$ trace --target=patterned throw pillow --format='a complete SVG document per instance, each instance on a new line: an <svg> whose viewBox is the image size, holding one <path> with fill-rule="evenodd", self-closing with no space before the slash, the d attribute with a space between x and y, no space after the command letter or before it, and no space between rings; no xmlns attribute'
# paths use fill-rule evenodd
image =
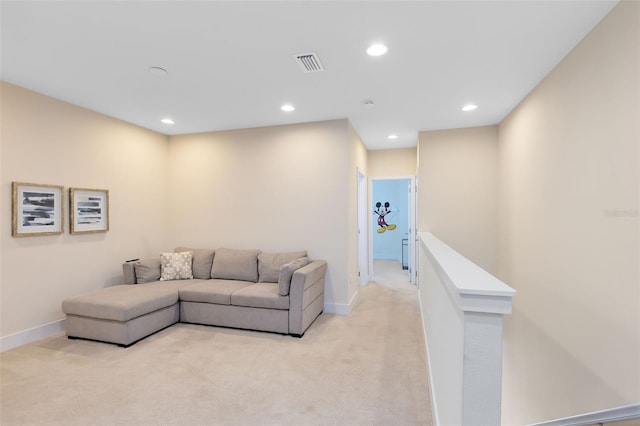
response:
<svg viewBox="0 0 640 426"><path fill-rule="evenodd" d="M210 279L213 259L214 255L214 250L204 249L196 249L184 247L176 247L173 252L185 252L189 251L193 253L192 263L193 279Z"/></svg>
<svg viewBox="0 0 640 426"><path fill-rule="evenodd" d="M160 257L161 265L161 274L160 281L173 280L193 279L192 266L192 252L180 252L178 253L161 253Z"/></svg>

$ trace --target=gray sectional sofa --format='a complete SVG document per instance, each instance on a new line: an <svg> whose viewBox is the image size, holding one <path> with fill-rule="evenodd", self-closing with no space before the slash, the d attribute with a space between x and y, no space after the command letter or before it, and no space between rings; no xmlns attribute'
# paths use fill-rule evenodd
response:
<svg viewBox="0 0 640 426"><path fill-rule="evenodd" d="M324 286L327 263L321 260L309 261L306 251L282 253L268 253L257 250L239 250L222 248L215 250L178 247L171 253L164 253L157 258L125 263L123 267L124 284L105 288L64 300L61 307L66 316L66 333L69 338L79 338L113 343L126 347L160 330L180 322L275 332L301 337L317 316L321 314L324 304Z"/></svg>

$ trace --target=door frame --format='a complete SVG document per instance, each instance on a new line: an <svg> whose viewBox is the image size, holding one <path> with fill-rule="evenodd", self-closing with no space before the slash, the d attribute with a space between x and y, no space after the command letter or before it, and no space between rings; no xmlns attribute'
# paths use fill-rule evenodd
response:
<svg viewBox="0 0 640 426"><path fill-rule="evenodd" d="M416 238L416 176L407 175L405 176L377 177L373 177L369 179L369 184L368 197L369 203L366 205L370 206L373 200L373 186L375 181L402 180L409 180L409 193L408 218L409 225L408 236L408 267L409 283L416 284L416 249L414 242ZM373 235L372 226L368 226L368 276L373 277Z"/></svg>
<svg viewBox="0 0 640 426"><path fill-rule="evenodd" d="M367 177L358 167L357 172L357 234L358 285L366 285L369 281L370 277L368 259L368 255L369 251L368 246L368 231L369 226L368 205L368 182Z"/></svg>

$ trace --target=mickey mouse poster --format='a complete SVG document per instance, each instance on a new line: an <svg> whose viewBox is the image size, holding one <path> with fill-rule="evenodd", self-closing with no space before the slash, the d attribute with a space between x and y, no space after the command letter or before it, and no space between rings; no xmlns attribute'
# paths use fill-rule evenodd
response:
<svg viewBox="0 0 640 426"><path fill-rule="evenodd" d="M377 230L378 233L383 233L388 230L391 231L396 229L396 224L387 224L385 217L391 213L391 207L388 201L383 204L378 201L375 205L375 210L372 212L378 216L377 222L379 226Z"/></svg>

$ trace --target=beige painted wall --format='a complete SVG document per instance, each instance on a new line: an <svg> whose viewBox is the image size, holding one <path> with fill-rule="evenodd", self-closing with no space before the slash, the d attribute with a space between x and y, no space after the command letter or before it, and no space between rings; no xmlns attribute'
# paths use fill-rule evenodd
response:
<svg viewBox="0 0 640 426"><path fill-rule="evenodd" d="M347 304L349 300L348 277L348 200L351 175L349 130L347 120L331 121L285 126L279 126L175 136L170 138L170 213L172 244L199 247L257 248L265 251L308 250L310 257L324 259L329 263L325 301L329 304Z"/></svg>
<svg viewBox="0 0 640 426"><path fill-rule="evenodd" d="M368 174L370 178L387 177L398 177L415 176L417 168L417 148L403 148L401 149L375 150L369 151L368 158Z"/></svg>
<svg viewBox="0 0 640 426"><path fill-rule="evenodd" d="M518 425L601 410L640 401L640 318L639 233L640 49L640 3L623 1L575 48L501 124L499 130L500 170L500 277L517 290L513 313L505 318L505 333L503 391L503 424Z"/></svg>
<svg viewBox="0 0 640 426"><path fill-rule="evenodd" d="M497 126L482 127L448 130L419 132L418 153L418 209L417 228L419 232L431 232L447 244L466 257L492 274L497 275L498 269L498 214L497 189L498 165Z"/></svg>
<svg viewBox="0 0 640 426"><path fill-rule="evenodd" d="M1 148L2 208L0 219L2 225L0 275L1 279L2 337L62 319L61 302L66 297L121 282L121 261L133 258L154 256L177 245L216 247L260 248L266 251L307 249L312 257L329 261L326 302L344 312L357 291L357 250L355 210L356 167L366 171L366 149L346 120L168 137L2 82ZM70 235L65 221L65 234L58 236L11 237L11 181L57 184L66 187L109 188L111 230L105 234Z"/></svg>
<svg viewBox="0 0 640 426"><path fill-rule="evenodd" d="M0 194L2 213L0 217L1 253L1 279L0 284L1 322L0 335L5 336L62 319L61 302L66 297L120 282L122 262L127 259L155 254L166 247L164 230L167 224L165 188L167 184L168 142L165 136L2 82L1 87L1 187ZM11 236L11 181L65 185L65 203L68 198L68 187L104 188L110 190L110 232L88 235L69 235L68 208L65 204L65 232L58 236L35 236L15 238Z"/></svg>

